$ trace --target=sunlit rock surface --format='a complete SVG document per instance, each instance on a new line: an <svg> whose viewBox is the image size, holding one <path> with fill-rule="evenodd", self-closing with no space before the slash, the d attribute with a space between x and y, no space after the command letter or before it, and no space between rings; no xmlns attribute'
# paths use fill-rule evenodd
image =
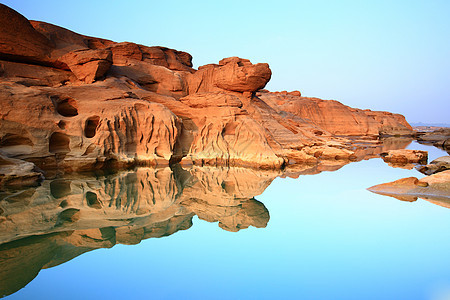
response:
<svg viewBox="0 0 450 300"><path fill-rule="evenodd" d="M1 29L0 34L0 58L33 63L50 64L51 61L50 54L53 49L53 46L50 40L34 29L33 27L27 19L12 9L0 3L0 25Z"/></svg>
<svg viewBox="0 0 450 300"><path fill-rule="evenodd" d="M399 168L407 169L411 169L418 165L423 165L427 163L428 159L428 152L420 150L400 149L395 149L384 152L380 154L381 158L392 167Z"/></svg>
<svg viewBox="0 0 450 300"><path fill-rule="evenodd" d="M237 57L231 57L221 60L217 66L217 64L210 64L200 67L198 71L188 76L189 90L190 93L204 93L218 91L223 91L246 92L251 93L263 88L271 78L271 71L268 65L264 63L252 64L248 59L244 59Z"/></svg>
<svg viewBox="0 0 450 300"><path fill-rule="evenodd" d="M328 132L337 135L352 135L356 136L373 135L412 135L412 128L406 121L404 116L387 112L382 112L352 108L334 100L323 100L318 98L302 97L296 93L274 93L263 91L257 94L259 97L274 109L291 113L305 120L305 122L311 123Z"/></svg>
<svg viewBox="0 0 450 300"><path fill-rule="evenodd" d="M420 180L414 177L404 178L388 183L381 184L368 188L369 191L376 193L393 197L400 200L413 202L420 198L424 199L432 203L445 207L450 208L450 170L446 170L421 179Z"/></svg>
<svg viewBox="0 0 450 300"><path fill-rule="evenodd" d="M246 59L235 57L226 58L215 64L205 65L196 70L192 66L192 56L188 53L162 47L150 47L127 42L118 43L103 39L85 36L46 22L31 21L4 5L0 5L1 40L0 58L0 150L4 156L34 163L47 177L50 170L64 172L134 166L143 164L164 166L179 162L185 165L203 165L240 166L268 169L280 169L287 165L356 159L361 148L350 136L361 136L370 139L388 135L408 135L413 132L403 116L384 112L375 112L350 108L338 102L302 97L300 91L273 93L262 90L271 78L271 71L267 63L253 63Z"/></svg>
<svg viewBox="0 0 450 300"><path fill-rule="evenodd" d="M1 110L0 132L4 133L0 140L0 150L8 156L35 162L41 169L56 168L65 169L69 171L96 169L101 168L109 160L125 163L143 161L154 164L159 160L169 162L179 130L180 125L177 117L172 112L162 105L133 98L133 94L124 94L122 90L116 87L121 82L111 79L94 84L76 87L66 86L55 89L51 87L31 87L27 88L15 83L0 83L0 96L2 100L7 99L8 105ZM38 116L34 119L30 114Z"/></svg>

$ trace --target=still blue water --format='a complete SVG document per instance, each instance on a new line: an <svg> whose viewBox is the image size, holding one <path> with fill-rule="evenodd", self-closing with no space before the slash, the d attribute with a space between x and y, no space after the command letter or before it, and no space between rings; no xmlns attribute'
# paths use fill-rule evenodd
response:
<svg viewBox="0 0 450 300"><path fill-rule="evenodd" d="M224 231L216 225L194 217L193 227L162 238L149 238L136 245L117 245L110 249L99 249L81 255L61 265L41 270L38 276L25 287L4 299L265 299L450 299L450 210L420 199L411 203L372 193L365 188L409 176L424 177L418 171L390 167L379 158L349 164L334 172L325 172L310 176L301 176L297 179L277 177L266 190L255 198L263 203L271 215L266 228L252 227L235 232ZM446 154L438 149L413 143L409 148L430 150L430 160Z"/></svg>

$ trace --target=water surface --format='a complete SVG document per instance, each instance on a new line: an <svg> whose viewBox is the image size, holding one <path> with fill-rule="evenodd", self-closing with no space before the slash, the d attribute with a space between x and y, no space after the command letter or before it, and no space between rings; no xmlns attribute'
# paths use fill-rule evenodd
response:
<svg viewBox="0 0 450 300"><path fill-rule="evenodd" d="M348 164L333 172L322 172L313 176L301 175L297 178L279 178L277 172L234 169L199 168L190 170L148 169L113 174L107 177L65 178L54 183L46 182L32 193L20 195L4 194L1 206L11 219L1 222L0 242L7 242L0 246L0 287L3 293L13 293L6 299L96 299L100 298L191 299L446 299L450 296L450 210L420 199L412 204L366 191L369 186L411 176L424 177L417 171L390 167L379 158ZM413 143L409 148L430 150L430 160L446 154L438 149Z"/></svg>

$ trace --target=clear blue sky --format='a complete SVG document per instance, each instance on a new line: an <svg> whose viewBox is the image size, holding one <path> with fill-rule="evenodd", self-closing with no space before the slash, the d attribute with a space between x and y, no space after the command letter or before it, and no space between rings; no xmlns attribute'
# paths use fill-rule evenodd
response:
<svg viewBox="0 0 450 300"><path fill-rule="evenodd" d="M370 1L319 1L149 1L64 1L0 0L3 3L17 10L29 19L41 20L65 27L79 33L119 41L127 41L150 45L159 45L189 52L194 56L194 66L217 62L224 57L237 56L249 59L253 62L268 62L273 73L271 82L266 86L270 90L300 90L303 95L338 100L345 104L356 107L390 111L404 114L409 122L450 123L450 10L450 0Z"/></svg>

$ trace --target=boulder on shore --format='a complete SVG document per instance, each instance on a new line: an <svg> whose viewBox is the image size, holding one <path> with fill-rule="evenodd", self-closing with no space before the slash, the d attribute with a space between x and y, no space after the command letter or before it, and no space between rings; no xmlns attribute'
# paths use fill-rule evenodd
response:
<svg viewBox="0 0 450 300"><path fill-rule="evenodd" d="M390 196L405 201L416 201L418 197L427 200L436 204L450 208L450 169L421 179L420 180L414 177L400 179L392 182L376 185L368 188L368 190L375 193Z"/></svg>
<svg viewBox="0 0 450 300"><path fill-rule="evenodd" d="M417 132L417 140L419 143L426 144L430 144L448 151L450 151L450 128L446 127L441 127L443 128L438 128L433 131L421 131Z"/></svg>
<svg viewBox="0 0 450 300"><path fill-rule="evenodd" d="M428 151L416 150L401 149L399 150L390 150L387 152L381 153L380 155L385 162L396 164L412 164L410 163L426 164L428 159Z"/></svg>
<svg viewBox="0 0 450 300"><path fill-rule="evenodd" d="M424 166L418 166L417 169L420 172L427 175L431 175L440 172L447 170L450 170L450 156L444 156L436 159L431 162L431 163Z"/></svg>

